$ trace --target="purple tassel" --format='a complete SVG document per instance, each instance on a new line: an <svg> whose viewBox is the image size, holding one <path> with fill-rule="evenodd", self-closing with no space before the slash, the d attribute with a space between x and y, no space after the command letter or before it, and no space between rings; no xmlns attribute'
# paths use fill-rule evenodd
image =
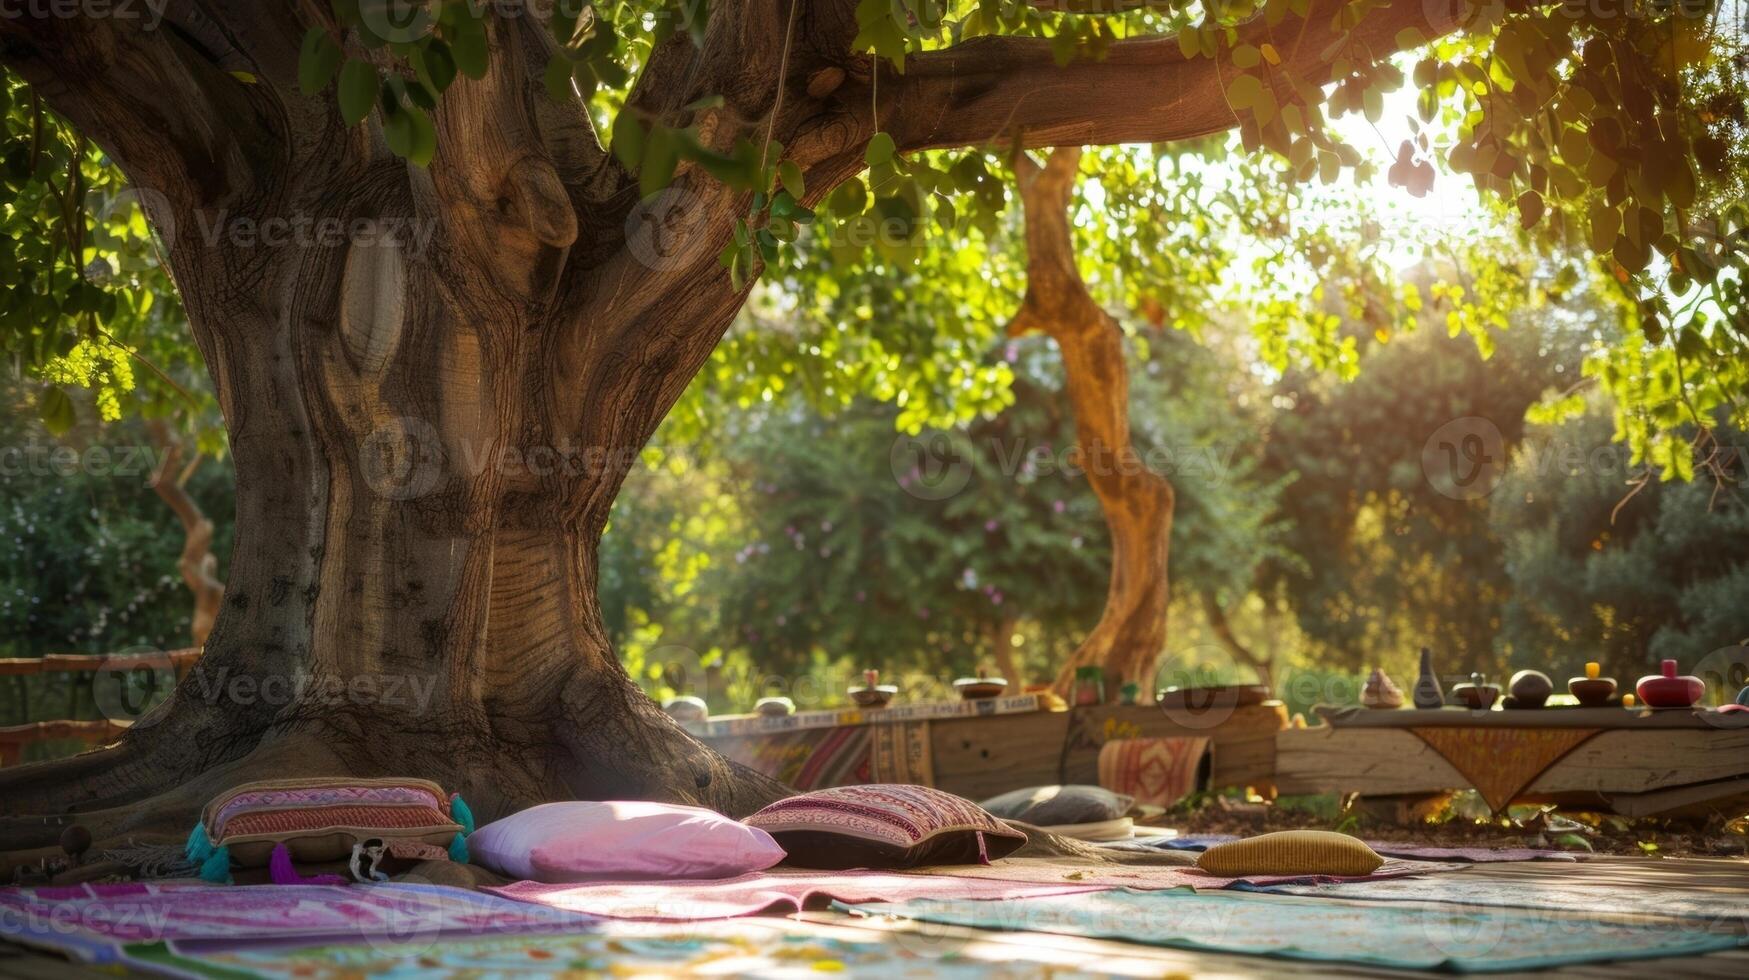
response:
<svg viewBox="0 0 1749 980"><path fill-rule="evenodd" d="M294 867L289 850L283 842L275 846L270 856L269 867L273 883L280 885L343 885L347 881L339 875L325 874L308 877L301 877Z"/></svg>

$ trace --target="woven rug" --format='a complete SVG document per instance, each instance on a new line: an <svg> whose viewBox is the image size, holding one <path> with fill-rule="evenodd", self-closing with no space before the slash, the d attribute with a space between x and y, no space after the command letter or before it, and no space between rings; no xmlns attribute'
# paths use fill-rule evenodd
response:
<svg viewBox="0 0 1749 980"><path fill-rule="evenodd" d="M1315 898L1413 902L1437 901L1445 904L1559 911L1581 909L1596 915L1703 920L1734 926L1740 931L1749 931L1749 892L1716 888L1684 890L1667 887L1645 888L1627 882L1618 887L1600 887L1596 884L1567 882L1552 878L1545 880L1479 880L1454 875L1441 880L1433 891L1423 883L1396 881L1372 881L1332 887L1305 883L1283 883L1255 886L1260 890Z"/></svg>
<svg viewBox="0 0 1749 980"><path fill-rule="evenodd" d="M1090 895L1038 898L1014 902L922 901L834 906L851 912L998 930L1031 931L1104 938L1194 950L1409 969L1463 972L1507 972L1581 963L1701 954L1745 945L1743 934L1672 928L1668 921L1651 925L1526 914L1521 910L1475 909L1342 902L1226 892L1143 892L1105 891Z"/></svg>
<svg viewBox="0 0 1749 980"><path fill-rule="evenodd" d="M801 791L868 783L905 783L932 786L933 774L928 721L897 722L775 732L720 739L713 744L723 755Z"/></svg>
<svg viewBox="0 0 1749 980"><path fill-rule="evenodd" d="M1379 855L1416 860L1476 863L1496 863L1540 860L1557 861L1577 861L1579 856L1564 851L1524 848L1440 847L1383 841L1365 841ZM1137 839L1121 842L1126 850L1202 851L1217 844L1239 839L1239 835L1202 835L1165 838Z"/></svg>
<svg viewBox="0 0 1749 980"><path fill-rule="evenodd" d="M589 929L596 919L569 911L538 907L463 889L431 885L395 884L336 886L306 885L221 886L180 881L0 889L0 935L22 944L43 947L92 962L115 962L122 944L176 940L209 940L250 944L269 942L386 942L409 937L460 938Z"/></svg>
<svg viewBox="0 0 1749 980"><path fill-rule="evenodd" d="M549 884L527 881L484 889L504 898L585 914L620 919L649 919L675 921L708 920L750 915L767 910L792 911L807 907L810 901L823 908L830 901L903 901L915 898L946 898L970 900L1001 900L1096 891L1103 886L1090 882L1063 881L1031 882L954 876L867 871L808 871L778 870L713 881L607 881L571 884Z"/></svg>
<svg viewBox="0 0 1749 980"><path fill-rule="evenodd" d="M1440 754L1469 782L1496 813L1502 810L1520 793L1563 757L1596 734L1599 729L1458 727L1427 726L1410 728L1411 732Z"/></svg>
<svg viewBox="0 0 1749 980"><path fill-rule="evenodd" d="M603 922L596 932L453 942L329 945L291 949L257 948L223 951L200 950L179 942L129 946L126 965L168 975L193 978L296 978L300 980L423 980L561 975L569 977L663 977L678 976L936 978L955 980L1048 976L1064 978L1103 976L1097 965L1058 951L919 942L866 930L781 919L745 919L705 923Z"/></svg>
<svg viewBox="0 0 1749 980"><path fill-rule="evenodd" d="M1133 797L1138 804L1170 807L1195 790L1198 767L1212 740L1207 737L1168 737L1156 738L1115 739L1105 742L1100 749L1097 762L1099 785L1106 789Z"/></svg>
<svg viewBox="0 0 1749 980"><path fill-rule="evenodd" d="M1201 890L1221 890L1244 884L1256 885L1361 882L1462 870L1464 864L1389 860L1369 876L1349 877L1323 875L1222 877L1190 866L1156 866L1116 865L1082 858L1066 857L1008 857L986 865L931 866L898 873L933 877L944 876L968 881L1084 885L1102 889L1125 888L1140 890L1196 889Z"/></svg>

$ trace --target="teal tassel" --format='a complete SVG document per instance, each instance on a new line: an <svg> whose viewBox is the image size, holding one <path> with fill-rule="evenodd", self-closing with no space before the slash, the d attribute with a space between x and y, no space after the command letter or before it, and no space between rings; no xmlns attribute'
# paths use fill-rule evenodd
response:
<svg viewBox="0 0 1749 980"><path fill-rule="evenodd" d="M451 795L451 819L462 826L464 834L472 834L475 829L475 819L469 808L459 793Z"/></svg>
<svg viewBox="0 0 1749 980"><path fill-rule="evenodd" d="M451 860L458 863L468 863L470 858L465 836L459 833L453 837L448 849Z"/></svg>
<svg viewBox="0 0 1749 980"><path fill-rule="evenodd" d="M231 884L230 862L228 847L220 846L213 850L201 865L199 875L202 880L217 884Z"/></svg>
<svg viewBox="0 0 1749 980"><path fill-rule="evenodd" d="M185 857L190 863L201 864L213 853L214 845L207 833L203 823L197 822L188 839L185 849Z"/></svg>

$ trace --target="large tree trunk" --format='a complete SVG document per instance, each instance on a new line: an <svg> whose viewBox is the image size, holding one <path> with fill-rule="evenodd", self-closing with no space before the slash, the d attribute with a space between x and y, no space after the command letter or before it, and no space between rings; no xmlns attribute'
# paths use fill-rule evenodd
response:
<svg viewBox="0 0 1749 980"><path fill-rule="evenodd" d="M1054 688L1067 696L1079 667L1102 666L1108 685L1137 682L1143 701L1152 700L1152 673L1167 639L1168 563L1174 492L1169 481L1143 464L1130 440L1127 369L1120 326L1092 299L1076 266L1069 216L1081 151L1076 146L1055 149L1042 167L1021 151L1015 157L1029 253L1027 294L1009 330L1014 336L1040 330L1053 338L1060 350L1075 423L1082 469L1099 501L1111 537L1112 561L1107 598L1100 620L1059 672Z"/></svg>

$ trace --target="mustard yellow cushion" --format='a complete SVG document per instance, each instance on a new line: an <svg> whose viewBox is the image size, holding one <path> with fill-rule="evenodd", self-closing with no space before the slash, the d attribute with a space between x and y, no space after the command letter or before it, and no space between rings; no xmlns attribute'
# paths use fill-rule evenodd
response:
<svg viewBox="0 0 1749 980"><path fill-rule="evenodd" d="M1324 831L1298 830L1272 833L1217 845L1206 850L1198 857L1197 866L1203 870L1223 876L1316 874L1342 876L1363 876L1373 873L1385 860L1359 839L1343 834Z"/></svg>

